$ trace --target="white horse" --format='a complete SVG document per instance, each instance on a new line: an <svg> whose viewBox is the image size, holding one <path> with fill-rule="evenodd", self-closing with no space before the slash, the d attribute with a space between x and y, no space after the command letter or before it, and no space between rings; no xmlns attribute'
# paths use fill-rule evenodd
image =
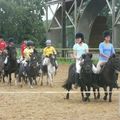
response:
<svg viewBox="0 0 120 120"><path fill-rule="evenodd" d="M41 85L43 85L43 77L46 73L47 77L47 84L51 86L52 88L53 84L53 80L56 73L55 63L55 59L54 56L49 56L51 57L44 57L42 63L43 68L42 71L41 69L42 73ZM45 69L46 66L46 71Z"/></svg>

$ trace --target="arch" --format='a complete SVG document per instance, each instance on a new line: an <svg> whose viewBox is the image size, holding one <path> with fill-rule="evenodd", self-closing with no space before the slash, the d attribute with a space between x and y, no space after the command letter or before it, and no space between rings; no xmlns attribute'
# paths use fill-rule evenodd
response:
<svg viewBox="0 0 120 120"><path fill-rule="evenodd" d="M102 32L108 29L106 25L107 19L105 16L100 16L96 17L96 18L94 22L90 33L89 42L89 47L93 48L94 47L98 48L99 44L103 39L102 34L104 33Z"/></svg>
<svg viewBox="0 0 120 120"><path fill-rule="evenodd" d="M104 0L91 0L90 2L84 11L83 15L82 15L78 24L77 32L78 31L83 32L85 35L85 39L87 43L89 43L89 39L91 30L93 26L93 24L96 18L101 11L105 6L106 5L106 1Z"/></svg>

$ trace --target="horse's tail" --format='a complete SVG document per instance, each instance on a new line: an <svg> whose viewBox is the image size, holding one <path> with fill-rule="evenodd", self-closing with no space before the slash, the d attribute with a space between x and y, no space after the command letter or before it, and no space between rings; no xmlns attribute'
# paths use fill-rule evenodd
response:
<svg viewBox="0 0 120 120"><path fill-rule="evenodd" d="M76 83L75 82L74 78L75 79L74 75L75 77L75 64L73 64L69 67L68 78L65 83L62 87L67 90L68 90L68 91L72 89L72 84Z"/></svg>
<svg viewBox="0 0 120 120"><path fill-rule="evenodd" d="M67 90L70 91L72 88L72 84L68 78L62 87Z"/></svg>

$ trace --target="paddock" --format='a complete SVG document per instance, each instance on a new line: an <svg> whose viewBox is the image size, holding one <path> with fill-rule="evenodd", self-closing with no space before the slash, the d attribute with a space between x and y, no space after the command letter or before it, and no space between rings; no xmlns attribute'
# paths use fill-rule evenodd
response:
<svg viewBox="0 0 120 120"><path fill-rule="evenodd" d="M8 86L7 83L3 84L4 83L0 83L0 120L57 120L80 120L78 119L85 120L107 120L111 119L115 120L119 120L120 116L120 104L118 90L114 90L113 95L113 99L112 103L108 103L110 102L102 100L103 95L101 92L101 99L99 100L94 100L93 98L93 94L91 94L91 101L89 102L82 102L79 90L80 89L76 90L73 89L73 93L71 93L70 98L70 100L66 100L64 99L66 91L61 87L66 79L68 74L67 75L69 65L64 64L59 66L59 69L54 81L54 85L52 88L48 86L46 86L46 82L44 82L44 86L41 87L40 85L37 86L32 89L30 89L27 85L22 87L22 88L19 87L14 85L14 81L13 79L12 86ZM120 79L119 81L118 79L119 83L120 85Z"/></svg>

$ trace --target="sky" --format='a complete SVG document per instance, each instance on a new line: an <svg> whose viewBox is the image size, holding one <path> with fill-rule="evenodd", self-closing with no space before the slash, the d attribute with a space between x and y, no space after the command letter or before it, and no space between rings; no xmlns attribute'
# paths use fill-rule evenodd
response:
<svg viewBox="0 0 120 120"><path fill-rule="evenodd" d="M53 14L50 9L49 7L48 10L48 19L51 20L53 18ZM57 5L51 5L51 8L55 14L55 12L57 7ZM46 12L45 10L45 15L43 17L44 22L46 19Z"/></svg>

